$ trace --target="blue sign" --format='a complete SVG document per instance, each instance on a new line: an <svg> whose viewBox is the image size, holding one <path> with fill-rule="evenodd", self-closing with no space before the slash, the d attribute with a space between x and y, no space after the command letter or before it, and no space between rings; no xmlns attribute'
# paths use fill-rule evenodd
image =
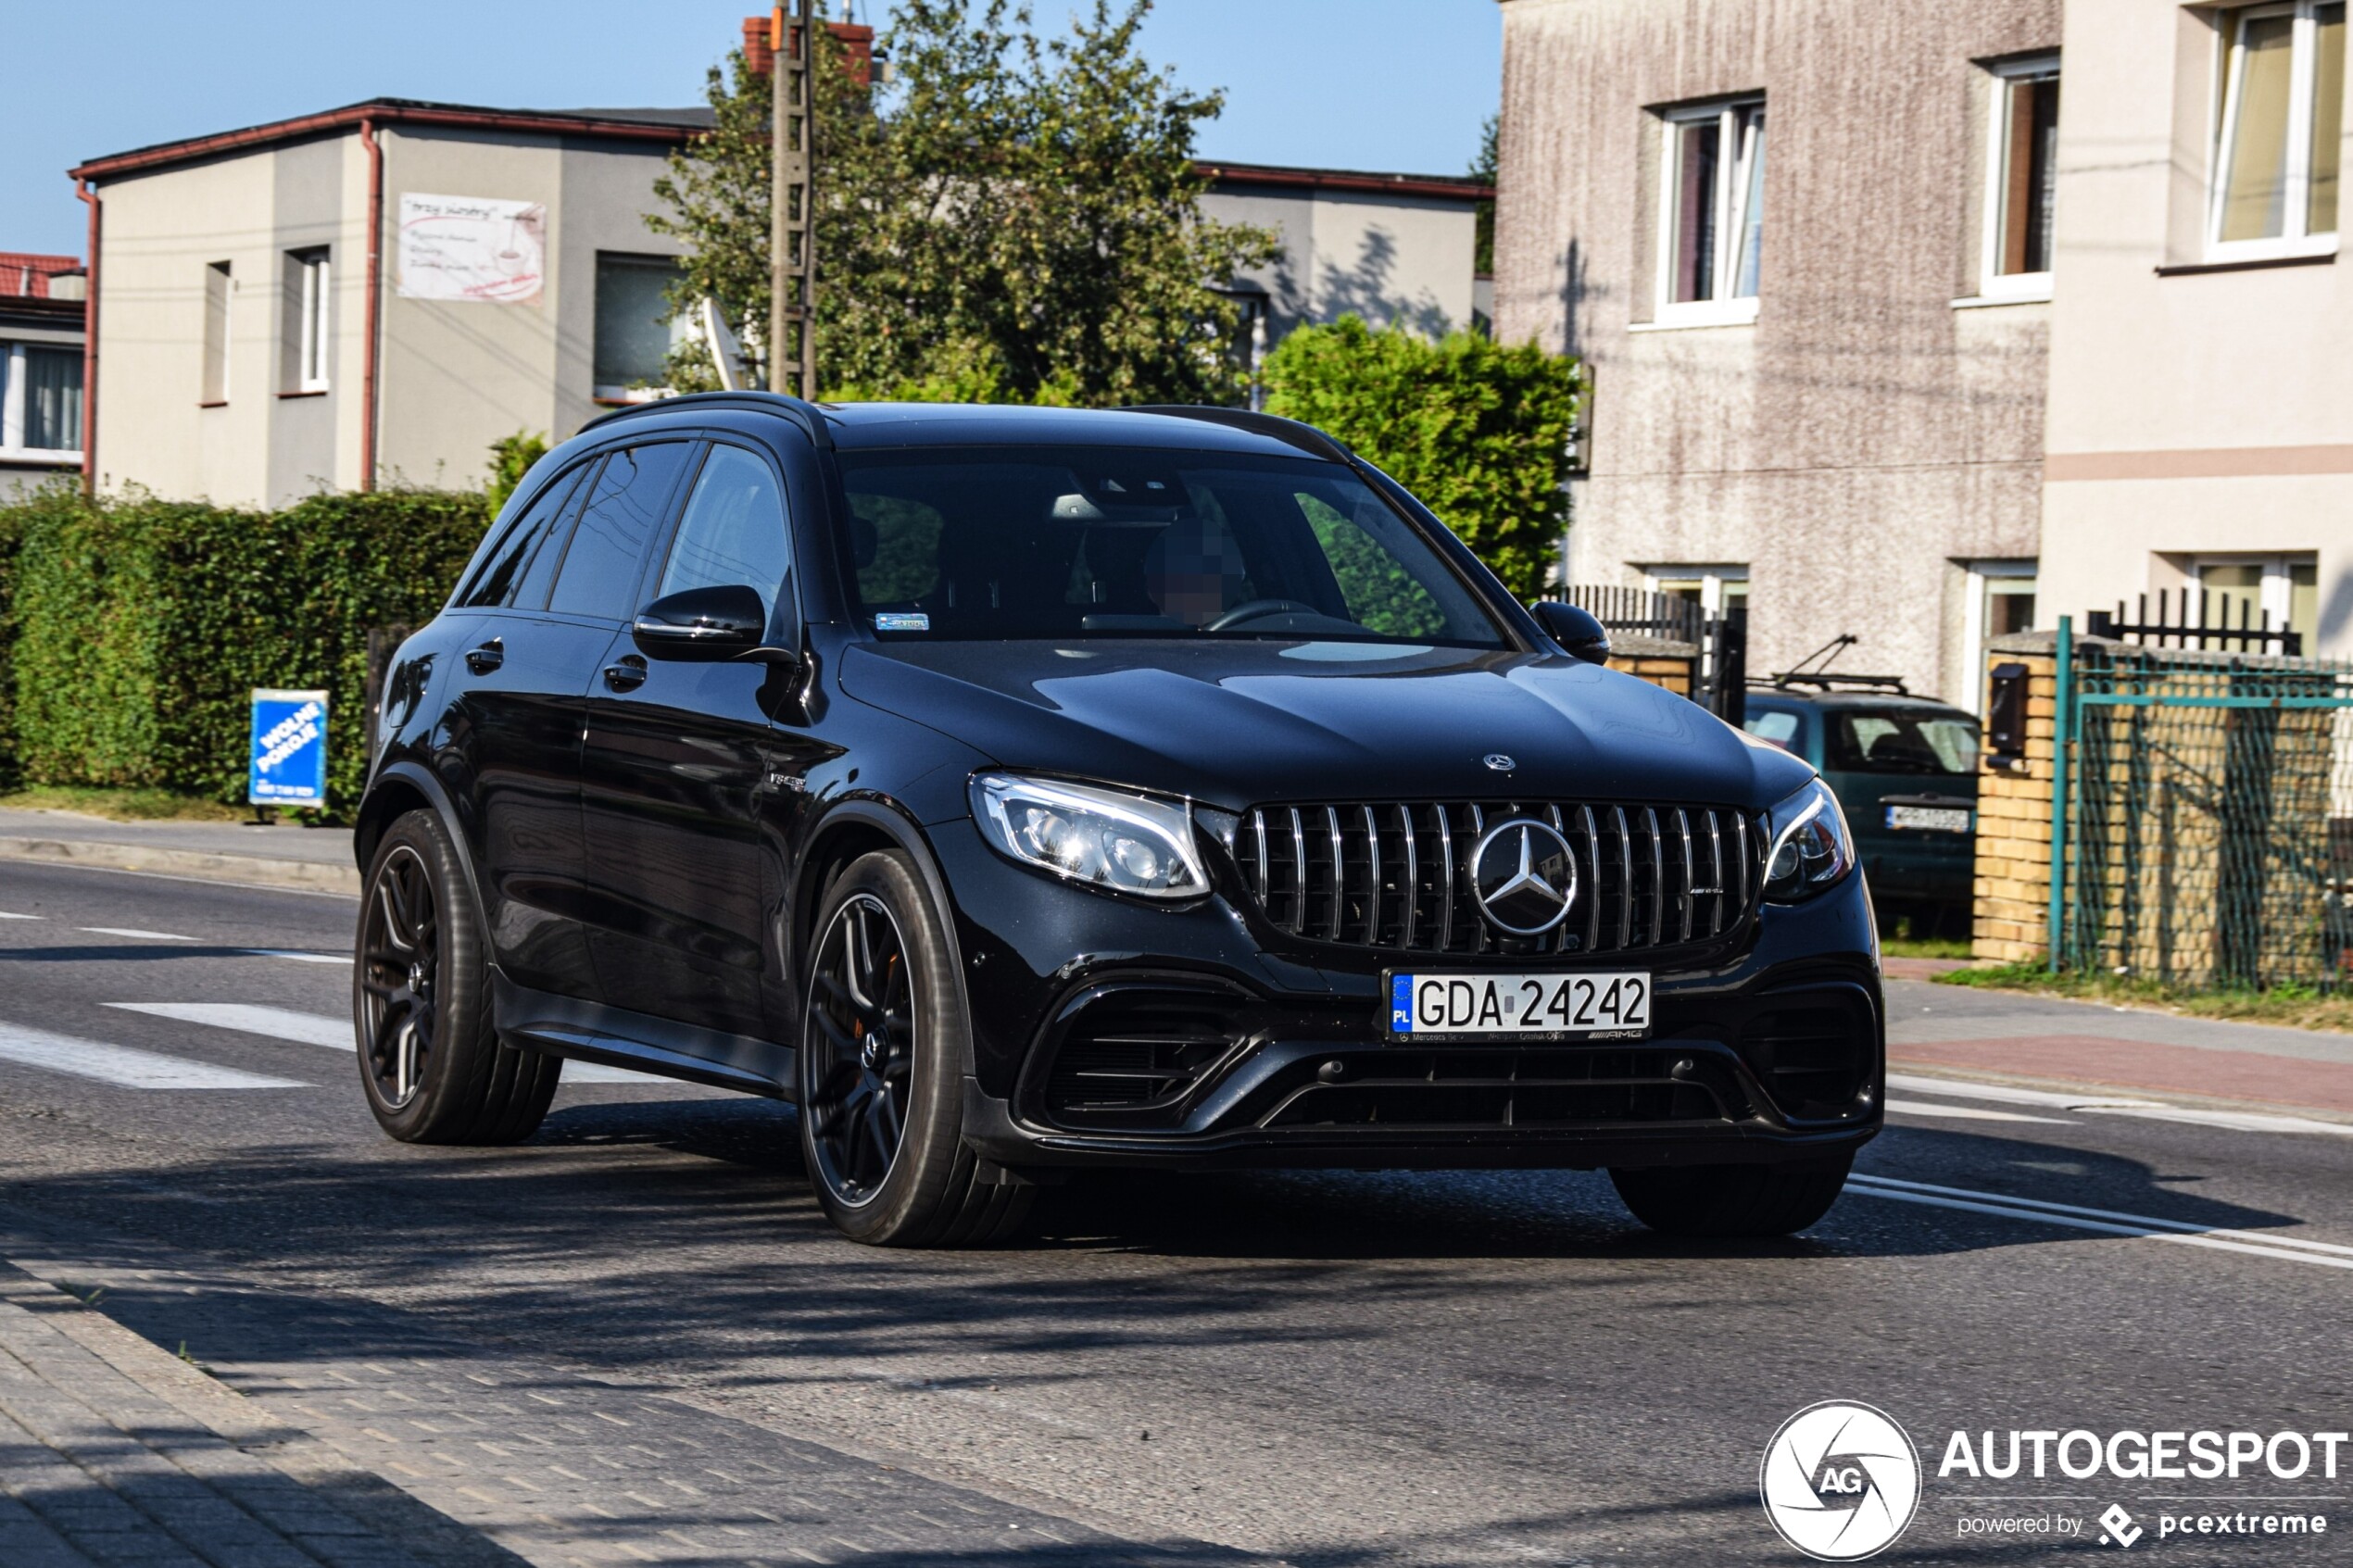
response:
<svg viewBox="0 0 2353 1568"><path fill-rule="evenodd" d="M257 689L252 692L248 799L255 806L322 807L326 804L327 728L327 692Z"/></svg>

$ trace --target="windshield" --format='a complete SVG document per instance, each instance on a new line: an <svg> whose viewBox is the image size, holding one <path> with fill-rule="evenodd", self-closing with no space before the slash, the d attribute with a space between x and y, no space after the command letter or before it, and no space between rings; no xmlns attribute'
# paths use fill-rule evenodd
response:
<svg viewBox="0 0 2353 1568"><path fill-rule="evenodd" d="M1147 449L990 447L843 452L840 463L851 514L859 613L887 638L1261 637L1504 647L1503 632L1432 546L1346 467L1324 461Z"/></svg>
<svg viewBox="0 0 2353 1568"><path fill-rule="evenodd" d="M1970 774L1977 769L1978 724L1970 718L1897 711L1840 712L1829 720L1825 771L1889 774Z"/></svg>

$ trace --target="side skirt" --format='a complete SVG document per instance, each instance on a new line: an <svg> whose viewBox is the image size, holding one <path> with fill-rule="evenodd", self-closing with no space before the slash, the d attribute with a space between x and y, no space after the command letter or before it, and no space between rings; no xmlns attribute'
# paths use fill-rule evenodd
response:
<svg viewBox="0 0 2353 1568"><path fill-rule="evenodd" d="M500 1035L518 1047L774 1098L791 1099L796 1080L796 1050L771 1042L703 1028L522 986L493 970L494 1021Z"/></svg>

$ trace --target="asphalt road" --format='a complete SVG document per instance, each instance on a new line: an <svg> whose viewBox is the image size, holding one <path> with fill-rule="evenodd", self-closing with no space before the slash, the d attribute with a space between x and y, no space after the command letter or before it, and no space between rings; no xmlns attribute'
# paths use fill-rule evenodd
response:
<svg viewBox="0 0 2353 1568"><path fill-rule="evenodd" d="M346 1010L353 900L69 868L0 863L0 1228L133 1243L258 1285L386 1304L461 1337L518 1348L1005 1499L1141 1537L1194 1538L1315 1565L1457 1562L1799 1562L1758 1507L1758 1461L1777 1426L1818 1399L1866 1400L1905 1425L1928 1470L1917 1518L1882 1561L2021 1562L2099 1546L2097 1514L2121 1503L2168 1561L2353 1562L2353 1448L2337 1476L2201 1482L1937 1475L1955 1430L2343 1430L2353 1425L2353 1137L2073 1107L2109 1096L2014 1098L1962 1082L1906 1081L1849 1195L1804 1238L1765 1245L1679 1244L1641 1231L1595 1173L1286 1174L1102 1179L1051 1191L1022 1246L983 1254L881 1253L837 1240L815 1210L781 1107L664 1082L567 1082L541 1135L511 1150L411 1149L378 1135L334 1023ZM2327 1537L2159 1540L2159 1512L2254 1510L2326 1514ZM2076 1518L2079 1539L1960 1535L1962 1519ZM1893 985L1899 1020L1951 993Z"/></svg>

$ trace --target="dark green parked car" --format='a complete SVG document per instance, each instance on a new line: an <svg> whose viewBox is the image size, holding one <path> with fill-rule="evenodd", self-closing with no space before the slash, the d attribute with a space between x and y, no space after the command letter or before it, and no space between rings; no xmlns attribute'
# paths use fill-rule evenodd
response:
<svg viewBox="0 0 2353 1568"><path fill-rule="evenodd" d="M1877 677L1797 676L1751 687L1746 695L1745 729L1816 765L1842 804L1881 920L1908 911L1918 931L1966 932L1972 896L1980 725L1973 714L1941 700L1909 695L1899 681Z"/></svg>

